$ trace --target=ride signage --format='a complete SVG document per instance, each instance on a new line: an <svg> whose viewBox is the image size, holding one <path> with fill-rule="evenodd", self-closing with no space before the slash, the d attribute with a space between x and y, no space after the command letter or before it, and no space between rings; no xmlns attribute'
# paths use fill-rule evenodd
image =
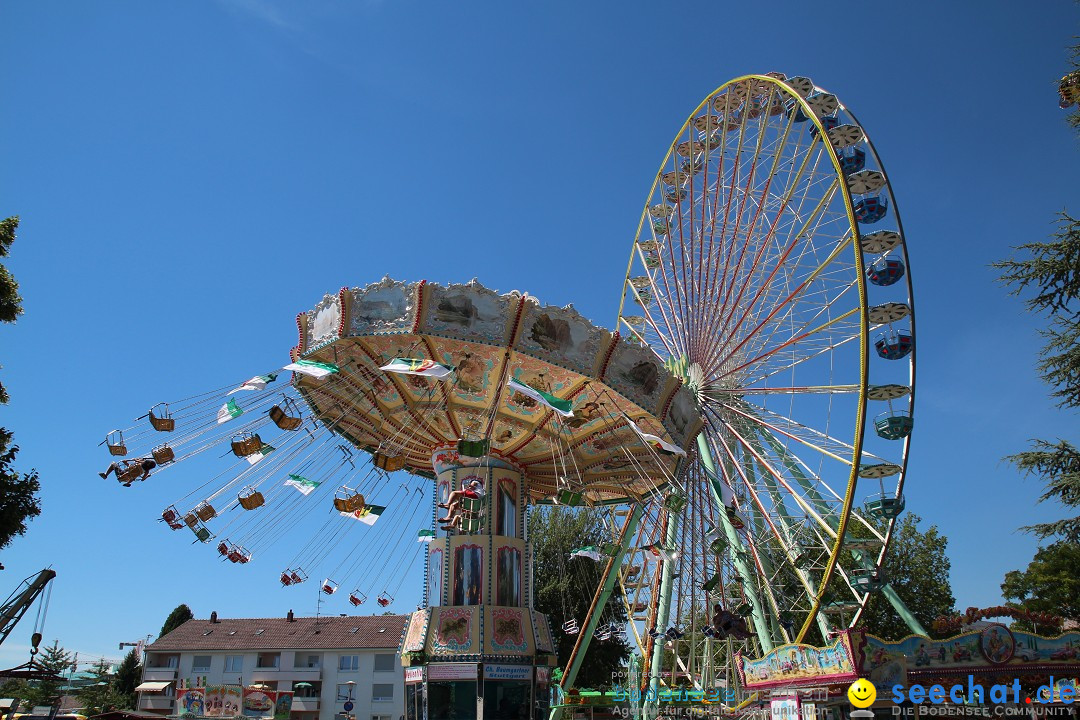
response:
<svg viewBox="0 0 1080 720"><path fill-rule="evenodd" d="M533 669L531 665L501 665L485 664L483 676L485 680L519 680L526 681L531 680L532 671Z"/></svg>

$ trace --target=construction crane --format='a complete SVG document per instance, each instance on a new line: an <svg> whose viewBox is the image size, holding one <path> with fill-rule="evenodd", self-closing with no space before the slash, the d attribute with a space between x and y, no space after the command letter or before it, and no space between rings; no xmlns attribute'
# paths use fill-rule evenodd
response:
<svg viewBox="0 0 1080 720"><path fill-rule="evenodd" d="M29 608L55 577L56 573L51 568L46 568L36 575L25 579L7 599L0 608L0 645L4 642ZM43 607L39 608L38 617L32 644L35 651L40 642L40 632L49 601L46 596Z"/></svg>

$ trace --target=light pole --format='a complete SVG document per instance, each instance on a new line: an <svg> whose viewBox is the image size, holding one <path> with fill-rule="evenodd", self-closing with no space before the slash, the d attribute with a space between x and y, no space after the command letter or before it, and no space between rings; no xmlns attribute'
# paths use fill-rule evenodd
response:
<svg viewBox="0 0 1080 720"><path fill-rule="evenodd" d="M355 716L352 711L354 710L354 699L353 695L356 682L351 680L345 683L348 687L349 690L348 699L344 706L346 713L346 720L355 720Z"/></svg>

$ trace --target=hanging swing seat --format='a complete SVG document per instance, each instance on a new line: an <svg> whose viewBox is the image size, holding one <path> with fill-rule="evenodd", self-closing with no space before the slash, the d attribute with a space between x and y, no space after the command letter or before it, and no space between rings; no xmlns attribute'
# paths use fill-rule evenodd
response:
<svg viewBox="0 0 1080 720"><path fill-rule="evenodd" d="M744 528L746 523L742 516L735 508L729 506L724 508L727 518L730 523L736 530L740 530Z"/></svg>
<svg viewBox="0 0 1080 720"><path fill-rule="evenodd" d="M238 457L243 458L254 454L260 451L263 446L263 442L258 434L244 433L241 435L234 437L231 443L232 452Z"/></svg>
<svg viewBox="0 0 1080 720"><path fill-rule="evenodd" d="M384 591L377 596L377 603L382 607L386 607L393 603L394 599L393 597Z"/></svg>
<svg viewBox="0 0 1080 720"><path fill-rule="evenodd" d="M161 432L171 432L175 430L175 420L171 416L167 404L161 403L150 409L148 414L149 420L154 430ZM160 415L153 412L160 407Z"/></svg>
<svg viewBox="0 0 1080 720"><path fill-rule="evenodd" d="M702 589L707 592L710 592L717 588L720 582L721 578L720 574L716 573L708 580L702 585Z"/></svg>
<svg viewBox="0 0 1080 720"><path fill-rule="evenodd" d="M902 439L908 436L913 428L913 419L909 411L886 411L875 417L874 424L876 434L885 439L892 440Z"/></svg>
<svg viewBox="0 0 1080 720"><path fill-rule="evenodd" d="M229 553L229 545L224 540L217 545L217 551L219 555L223 557L227 557Z"/></svg>
<svg viewBox="0 0 1080 720"><path fill-rule="evenodd" d="M902 513L905 507L905 500L903 496L892 495L884 493L873 498L866 503L866 507L868 514L878 518L887 519L894 519Z"/></svg>
<svg viewBox="0 0 1080 720"><path fill-rule="evenodd" d="M384 452L378 451L373 454L373 464L378 468L386 472L394 472L403 469L406 464L406 458L403 452L397 451Z"/></svg>
<svg viewBox="0 0 1080 720"><path fill-rule="evenodd" d="M572 619L563 623L562 628L563 632L570 635L575 635L579 633L580 629L578 623L576 619Z"/></svg>
<svg viewBox="0 0 1080 720"><path fill-rule="evenodd" d="M907 330L889 330L881 335L875 342L875 349L878 355L884 359L891 360L901 359L908 355L913 349L913 336Z"/></svg>
<svg viewBox="0 0 1080 720"><path fill-rule="evenodd" d="M118 481L125 484L129 484L139 479L144 475L144 471L140 464L136 463L128 466L121 471L117 476Z"/></svg>
<svg viewBox="0 0 1080 720"><path fill-rule="evenodd" d="M483 457L488 454L489 448L489 442L487 438L471 440L467 439L460 439L458 442L458 452L460 456L474 458L478 458Z"/></svg>
<svg viewBox="0 0 1080 720"><path fill-rule="evenodd" d="M320 587L321 592L328 595L332 595L336 592L338 588L338 584L326 577Z"/></svg>
<svg viewBox="0 0 1080 720"><path fill-rule="evenodd" d="M175 530L183 528L185 525L176 509L170 506L162 512L162 519L170 528Z"/></svg>
<svg viewBox="0 0 1080 720"><path fill-rule="evenodd" d="M742 617L747 617L751 615L753 611L753 605L748 602L744 602L735 608L735 613Z"/></svg>
<svg viewBox="0 0 1080 720"><path fill-rule="evenodd" d="M160 466L167 464L175 460L175 452L171 447L166 444L152 450L151 454L155 462Z"/></svg>
<svg viewBox="0 0 1080 720"><path fill-rule="evenodd" d="M105 442L111 455L116 456L127 456L127 449L124 441L122 432L117 429L107 434Z"/></svg>
<svg viewBox="0 0 1080 720"><path fill-rule="evenodd" d="M282 585L287 587L292 584L291 576L288 570L284 570L281 574L279 579Z"/></svg>
<svg viewBox="0 0 1080 720"><path fill-rule="evenodd" d="M200 525L196 525L192 529L198 541L204 543L209 542L212 538L212 534L207 527Z"/></svg>
<svg viewBox="0 0 1080 720"><path fill-rule="evenodd" d="M720 555L724 553L728 546L726 539L718 533L714 533L710 535L706 535L706 538L710 552L716 555Z"/></svg>
<svg viewBox="0 0 1080 720"><path fill-rule="evenodd" d="M196 507L194 511L199 520L203 522L206 522L217 516L215 508L207 502L203 502Z"/></svg>
<svg viewBox="0 0 1080 720"><path fill-rule="evenodd" d="M304 582L308 579L307 575L302 569L298 568L289 572L290 578L292 584L299 584Z"/></svg>
<svg viewBox="0 0 1080 720"><path fill-rule="evenodd" d="M348 513L353 513L361 510L365 507L366 503L364 495L353 491L347 488L343 488L335 498L333 502L334 506L339 512Z"/></svg>
<svg viewBox="0 0 1080 720"><path fill-rule="evenodd" d="M190 528L194 528L199 522L198 518L193 511L186 513L183 517L183 521L186 526Z"/></svg>
<svg viewBox="0 0 1080 720"><path fill-rule="evenodd" d="M230 548L227 558L233 563L244 564L248 562L252 554L241 546L235 545Z"/></svg>
<svg viewBox="0 0 1080 720"><path fill-rule="evenodd" d="M639 601L633 604L632 608L632 612L637 613L645 613L648 609L648 603Z"/></svg>
<svg viewBox="0 0 1080 720"><path fill-rule="evenodd" d="M241 507L246 510L253 510L265 504L265 499L262 493L253 487L247 487L238 495L238 500Z"/></svg>
<svg viewBox="0 0 1080 720"><path fill-rule="evenodd" d="M269 417L279 429L287 431L295 431L299 429L302 423L302 418L289 415L281 406L275 405L269 410Z"/></svg>
<svg viewBox="0 0 1080 720"><path fill-rule="evenodd" d="M359 590L357 589L349 594L348 601L355 607L360 606L367 600L367 596Z"/></svg>
<svg viewBox="0 0 1080 720"><path fill-rule="evenodd" d="M483 516L483 498L466 498L461 499L461 517L460 534L475 534L481 532L481 528Z"/></svg>
<svg viewBox="0 0 1080 720"><path fill-rule="evenodd" d="M671 492L664 498L664 505L667 510L676 513L681 513L685 508L687 504L687 500L686 496L676 492Z"/></svg>
<svg viewBox="0 0 1080 720"><path fill-rule="evenodd" d="M554 500L556 504L577 507L582 505L583 496L582 492L564 488L559 490L556 494Z"/></svg>

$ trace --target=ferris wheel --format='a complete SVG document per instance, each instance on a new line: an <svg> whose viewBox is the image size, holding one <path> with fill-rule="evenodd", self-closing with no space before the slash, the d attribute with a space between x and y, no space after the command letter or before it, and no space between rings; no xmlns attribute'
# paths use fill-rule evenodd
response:
<svg viewBox="0 0 1080 720"><path fill-rule="evenodd" d="M915 366L914 309L904 233L889 180L864 128L838 98L806 78L772 74L737 77L704 98L678 131L654 180L631 250L618 319L618 331L651 348L694 393L705 423L679 492L647 506L632 552L619 576L633 632L650 675L712 687L713 679L735 683L731 660L736 650L756 656L789 642L829 642L834 631L855 625L873 593L883 593L916 632L919 628L881 572L893 524L904 507L903 490L913 416Z"/></svg>

